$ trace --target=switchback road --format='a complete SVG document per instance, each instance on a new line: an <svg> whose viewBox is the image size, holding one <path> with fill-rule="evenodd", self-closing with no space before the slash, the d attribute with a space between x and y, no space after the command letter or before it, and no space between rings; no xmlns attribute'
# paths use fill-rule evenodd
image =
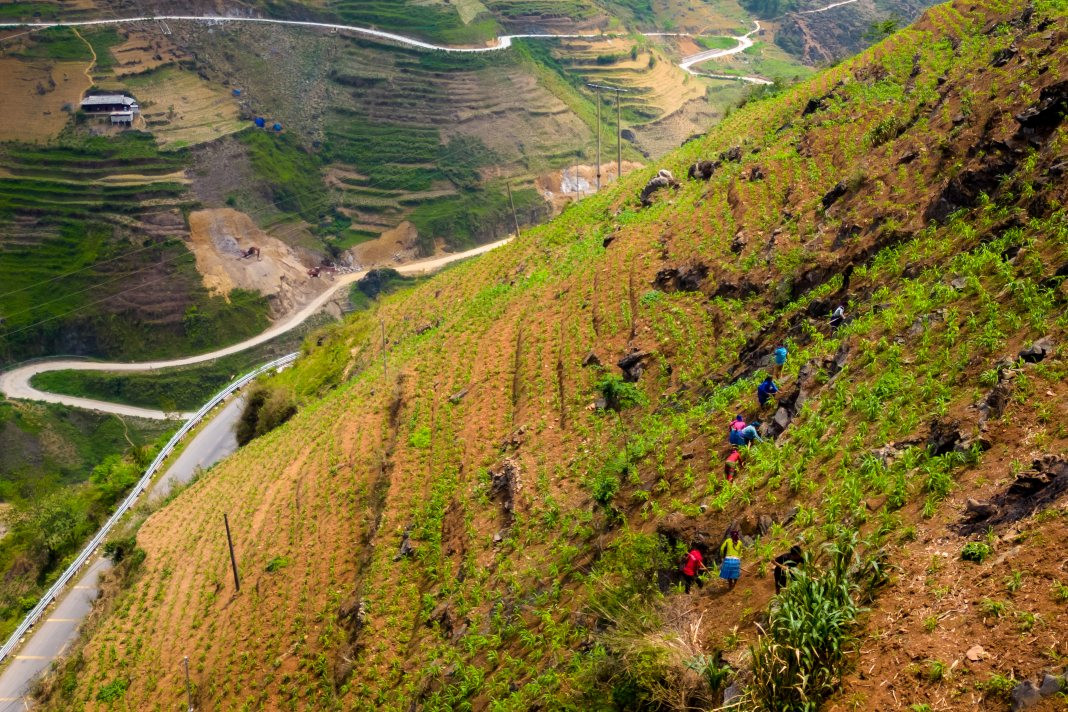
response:
<svg viewBox="0 0 1068 712"><path fill-rule="evenodd" d="M218 350L177 359L140 362L101 362L78 360L59 360L34 362L0 374L0 392L9 398L34 400L61 404L120 415L159 419L165 419L177 416L184 420L192 414L177 414L37 390L29 383L33 376L49 371L66 370L123 372L151 371L201 363L249 349L295 328L316 313L342 289L364 276L368 271L343 274L326 290L298 311L275 324L257 336ZM469 250L397 266L396 270L404 274L416 274L433 271L454 262L481 254L507 243L511 237Z"/></svg>

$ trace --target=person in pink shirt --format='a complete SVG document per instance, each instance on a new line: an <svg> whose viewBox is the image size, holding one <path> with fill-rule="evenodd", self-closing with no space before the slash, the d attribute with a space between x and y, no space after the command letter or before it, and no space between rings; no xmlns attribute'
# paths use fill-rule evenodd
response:
<svg viewBox="0 0 1068 712"><path fill-rule="evenodd" d="M732 447L730 454L727 457L725 463L725 477L728 482L733 482L739 468L741 456L737 447Z"/></svg>
<svg viewBox="0 0 1068 712"><path fill-rule="evenodd" d="M703 557L700 551L696 547L692 547L687 556L681 568L684 579L684 586L686 594L690 593L691 586L695 581L699 589L704 585L699 576L706 568L703 562Z"/></svg>

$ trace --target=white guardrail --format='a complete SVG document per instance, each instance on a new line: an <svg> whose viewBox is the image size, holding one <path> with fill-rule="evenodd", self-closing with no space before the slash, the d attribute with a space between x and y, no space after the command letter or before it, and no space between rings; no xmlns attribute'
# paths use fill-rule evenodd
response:
<svg viewBox="0 0 1068 712"><path fill-rule="evenodd" d="M293 362L299 356L297 352L284 356L259 367L235 381L217 394L190 418L183 425L156 456L134 488L93 538L26 616L0 650L0 663L10 654L39 619L49 605L53 602L94 553L122 516L131 509L140 495L144 493L160 466L188 432L213 409L227 397L267 371L285 366Z"/></svg>

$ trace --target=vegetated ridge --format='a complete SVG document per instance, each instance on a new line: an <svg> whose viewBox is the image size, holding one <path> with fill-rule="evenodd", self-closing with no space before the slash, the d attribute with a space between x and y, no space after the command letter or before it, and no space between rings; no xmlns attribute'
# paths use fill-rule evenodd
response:
<svg viewBox="0 0 1068 712"><path fill-rule="evenodd" d="M719 161L709 182L687 181L640 209L636 194L652 172L637 173L486 258L457 266L308 341L299 364L263 384L297 399L301 410L286 424L260 436L145 522L136 537L145 559L51 684L51 709L162 708L184 704L183 656L188 656L197 708L396 709L711 709L729 693L755 709L999 709L1019 682L1064 669L1066 575L1051 545L1065 540L1065 301L1068 12L1063 2L981 2L938 5L907 30L780 96L756 101L658 164L682 177L696 160ZM722 478L727 426L736 413L758 417L755 390L781 343L790 348L762 441L748 450L733 484ZM676 583L682 553L697 544L711 561L731 523L742 530L742 580L729 592L714 578L687 597ZM780 597L774 597L771 560L797 543L809 557ZM235 592L219 519L228 513L243 585ZM827 317L841 303L847 321L833 331Z"/></svg>

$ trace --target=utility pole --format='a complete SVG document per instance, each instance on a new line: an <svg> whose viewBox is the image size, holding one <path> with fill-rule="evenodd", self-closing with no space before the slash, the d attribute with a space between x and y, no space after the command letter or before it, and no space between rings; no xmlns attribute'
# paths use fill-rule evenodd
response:
<svg viewBox="0 0 1068 712"><path fill-rule="evenodd" d="M510 186L510 182L506 184L508 197L514 221L516 238L519 238L520 234L520 228Z"/></svg>
<svg viewBox="0 0 1068 712"><path fill-rule="evenodd" d="M596 136L596 189L599 193L601 186L601 137L600 133L601 125L601 99L600 88L596 88L596 126L595 130Z"/></svg>
<svg viewBox="0 0 1068 712"><path fill-rule="evenodd" d="M236 591L240 592L240 583L238 569L230 530L228 522L228 515L224 512L224 522L233 572Z"/></svg>
<svg viewBox="0 0 1068 712"><path fill-rule="evenodd" d="M185 675L187 698L187 712L194 712L194 709L192 699L192 693L189 672L189 660L187 655L183 659Z"/></svg>
<svg viewBox="0 0 1068 712"><path fill-rule="evenodd" d="M381 333L381 343L384 379L388 381L387 359L386 342L386 336L384 324L384 321L380 321Z"/></svg>
<svg viewBox="0 0 1068 712"><path fill-rule="evenodd" d="M597 147L596 154L597 165L596 172L596 186L599 192L601 185L601 90L615 91L616 97L617 131L617 179L622 175L622 149L621 104L620 93L628 91L617 87L589 83L585 86L595 89L597 106L596 119L596 142Z"/></svg>
<svg viewBox="0 0 1068 712"><path fill-rule="evenodd" d="M620 91L617 87L616 92L617 125L617 183L621 178L622 173L621 160L621 119L620 96Z"/></svg>

